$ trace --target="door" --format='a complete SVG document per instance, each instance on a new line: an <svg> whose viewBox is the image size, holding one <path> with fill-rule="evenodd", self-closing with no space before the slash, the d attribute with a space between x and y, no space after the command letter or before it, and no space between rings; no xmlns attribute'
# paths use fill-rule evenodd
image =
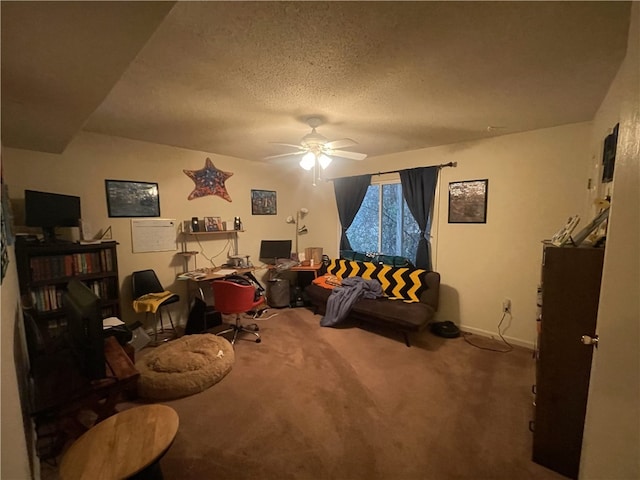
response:
<svg viewBox="0 0 640 480"><path fill-rule="evenodd" d="M595 332L603 264L604 250L597 248L564 248L545 245L544 250L544 264L542 268L542 317L539 341L539 358L536 365L535 426L533 434L533 461L573 479L578 477L593 350L576 341L585 331Z"/></svg>
<svg viewBox="0 0 640 480"><path fill-rule="evenodd" d="M627 56L626 92L620 119L620 133L614 175L614 187L605 254L597 327L599 338L598 348L594 350L581 462L580 478L585 480L598 479L610 479L623 480L640 478L640 352L640 232L640 107L639 42L640 5L634 1Z"/></svg>

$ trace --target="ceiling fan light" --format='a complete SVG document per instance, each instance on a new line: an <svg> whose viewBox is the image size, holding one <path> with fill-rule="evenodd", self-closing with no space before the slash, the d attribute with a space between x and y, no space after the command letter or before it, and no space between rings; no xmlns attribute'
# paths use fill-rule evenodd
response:
<svg viewBox="0 0 640 480"><path fill-rule="evenodd" d="M314 167L315 163L315 155L311 152L307 152L302 158L299 164L302 168L306 170L310 170Z"/></svg>
<svg viewBox="0 0 640 480"><path fill-rule="evenodd" d="M325 169L326 168L331 164L332 160L330 157L324 154L321 154L318 158L318 160L322 169Z"/></svg>

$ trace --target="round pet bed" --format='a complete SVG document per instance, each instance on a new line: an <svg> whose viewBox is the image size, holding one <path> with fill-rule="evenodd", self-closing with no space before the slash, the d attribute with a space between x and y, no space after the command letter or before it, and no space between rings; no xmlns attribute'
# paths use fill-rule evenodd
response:
<svg viewBox="0 0 640 480"><path fill-rule="evenodd" d="M136 363L136 367L140 373L138 384L138 393L140 397L157 400L167 400L191 395L202 391L210 387L222 379L231 369L234 362L234 350L229 341L222 337L211 334L185 335L178 339L157 347L139 359Z"/></svg>

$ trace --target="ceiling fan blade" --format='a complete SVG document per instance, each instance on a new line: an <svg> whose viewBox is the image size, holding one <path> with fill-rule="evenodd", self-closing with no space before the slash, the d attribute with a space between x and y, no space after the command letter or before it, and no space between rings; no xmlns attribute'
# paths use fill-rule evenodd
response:
<svg viewBox="0 0 640 480"><path fill-rule="evenodd" d="M355 152L346 151L342 150L333 150L327 155L331 156L344 158L352 160L363 160L367 158L367 154Z"/></svg>
<svg viewBox="0 0 640 480"><path fill-rule="evenodd" d="M268 156L263 158L263 160L270 160L278 158L290 157L294 157L306 153L305 151L301 151L299 152L293 152Z"/></svg>
<svg viewBox="0 0 640 480"><path fill-rule="evenodd" d="M344 138L344 139L335 140L324 144L326 148L327 147L331 149L338 149L342 148L355 146L359 144L353 140L348 138Z"/></svg>
<svg viewBox="0 0 640 480"><path fill-rule="evenodd" d="M275 142L269 142L273 145L277 145L291 147L300 150L305 150L305 148L304 147L300 145L296 145L292 144Z"/></svg>

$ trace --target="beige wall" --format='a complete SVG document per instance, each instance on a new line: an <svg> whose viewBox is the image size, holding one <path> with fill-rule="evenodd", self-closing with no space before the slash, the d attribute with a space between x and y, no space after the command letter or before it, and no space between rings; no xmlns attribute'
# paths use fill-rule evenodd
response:
<svg viewBox="0 0 640 480"><path fill-rule="evenodd" d="M536 288L539 281L541 242L559 229L570 215L589 216L587 181L598 153L601 132L592 133L592 123L581 123L469 143L434 148L337 165L328 175L336 176L437 164L458 161L458 168L446 168L441 171L440 187L443 192L437 205L434 246L435 266L442 276L443 285L439 318L453 320L467 330L495 335L501 315L502 298L509 297L513 303L513 320L506 324L505 336L516 343L531 346L535 339ZM338 225L332 182L323 182L314 188L308 175L294 165L265 165L233 158L82 132L62 155L3 148L3 172L12 197L16 199L16 217L20 216L24 188L29 188L78 195L82 198L83 217L97 228L112 227L114 237L119 243L119 267L122 290L123 318L128 322L137 318L130 308L129 274L135 270L151 267L155 269L166 286L186 295L185 285L174 281L175 275L182 270L182 260L172 252L131 254L130 219L108 218L104 190L104 178L159 182L162 217L185 220L193 216L217 215L227 220L239 215L247 231L240 234L240 252L249 254L256 263L260 239L293 238L293 226L285 223L285 218L301 207L309 207L310 213L305 221L310 233L300 238L300 247L322 246L330 256L337 255ZM489 178L488 221L486 225L460 225L447 223L447 186L450 181ZM7 386L16 384L12 372L12 350L7 341L11 334L4 319L15 317L17 286L15 270L11 267L2 291L3 325L3 362L2 431L14 431L19 428L17 393ZM181 170L203 168L206 156L211 157L218 169L235 173L226 183L233 202L211 197L187 201L194 184ZM278 212L277 216L251 216L249 191L253 188L278 191ZM3 469L25 471L24 443L18 442L9 450L3 449ZM227 249L224 240L210 240L188 247L205 252L209 256L222 252L214 261L224 263ZM184 304L176 309L184 323L187 308ZM206 266L206 260L200 254L197 266ZM609 128L611 118L598 121ZM5 452L10 452L13 462L6 461Z"/></svg>
<svg viewBox="0 0 640 480"><path fill-rule="evenodd" d="M613 128L620 120L620 115L621 105L624 99L626 92L623 82L625 77L625 62L615 77L607 93L592 122L592 128L590 138L590 168L591 176L594 180L593 184L589 197L591 210L594 214L596 210L592 202L598 198L613 194L613 182L604 184L601 182L603 167L602 162L604 142L605 137L613 132Z"/></svg>
<svg viewBox="0 0 640 480"><path fill-rule="evenodd" d="M489 177L489 208L487 225L447 225L446 197L443 193L438 209L437 240L435 256L437 269L442 273L444 287L439 318L458 321L469 330L495 332L503 296L513 299L514 319L506 335L526 345L534 340L535 290L539 278L540 240L551 236L571 214L580 213L589 219L590 201L607 189L596 188L586 192L586 177L599 178L602 140L618 119L620 90L617 77L592 124L580 124L502 137L481 142L428 149L366 161L351 168L332 172L331 176L377 171L458 161L458 168L442 170L441 186L445 191L449 181ZM192 185L181 169L201 169L208 154L96 135L80 134L63 156L2 148L3 173L14 197L20 197L24 187L82 195L84 215L97 227L112 225L115 237L120 243L120 273L123 284L131 271L151 265L158 269L164 281L170 284L177 268L172 254L131 254L127 220L108 219L104 199L104 178L160 181L162 217L188 218L195 215L242 216L247 230L241 237L240 250L256 257L260 238L293 238L292 227L284 223L285 217L304 205L312 211L305 222L311 233L301 239L301 246L323 246L332 257L337 253L337 223L332 186L329 182L312 189L310 179L293 167L288 171L279 166L262 166L225 157L211 156L218 168L235 173L227 185L234 202L230 204L215 198L186 202ZM22 426L14 361L14 338L18 291L13 250L11 264L1 287L2 435L1 478L29 478L27 447L21 433ZM250 188L271 189L278 191L278 216L251 217L248 201ZM206 251L217 252L213 241Z"/></svg>
<svg viewBox="0 0 640 480"><path fill-rule="evenodd" d="M505 337L517 343L532 346L535 339L536 293L540 273L541 241L550 238L572 215L579 214L584 218L589 167L589 144L590 122L497 137L492 139L433 148L376 158L342 168L343 175L457 162L457 168L442 168L440 180L441 194L436 204L434 235L434 268L441 273L443 285L438 319L455 321L468 331L495 335L501 316L502 301L506 297L512 300L513 319L503 324ZM489 179L487 224L448 224L448 183L455 180Z"/></svg>
<svg viewBox="0 0 640 480"><path fill-rule="evenodd" d="M23 424L23 418L19 395L16 365L24 365L23 360L15 361L16 356L20 357L20 353L24 347L19 341L18 326L21 322L21 313L19 309L19 293L18 280L15 264L14 247L8 247L9 263L7 274L0 287L1 307L1 326L0 330L1 354L1 415L2 421L0 443L1 461L0 478L7 479L23 479L30 478L30 468L29 464ZM33 467L39 470L38 465Z"/></svg>
<svg viewBox="0 0 640 480"><path fill-rule="evenodd" d="M337 165L329 174L334 176L444 163L455 161L458 167L442 169L440 187L443 192L437 205L434 247L434 266L441 273L443 282L441 308L437 318L451 320L472 332L495 334L500 317L503 297L511 298L514 318L506 324L505 336L518 343L531 346L535 338L535 300L540 268L541 239L549 238L572 214L582 214L588 194L586 187L589 168L589 122L493 138L476 142L427 149ZM131 253L130 219L108 218L104 189L104 178L159 182L162 217L186 220L193 216L216 215L230 221L235 215L242 218L246 231L239 234L239 251L250 255L256 264L260 239L293 238L294 227L285 223L285 218L301 207L310 208L306 221L310 234L300 237L300 246L322 246L332 257L337 253L338 225L332 182L323 182L312 188L310 177L294 164L266 164L83 132L61 156L14 149L4 149L4 172L12 197L16 199L16 216L20 219L22 191L28 188L78 195L82 198L83 217L96 228L112 227L114 239L118 241L119 266L122 295L123 319L129 323L137 318L131 309L130 272L153 267L165 286L186 296L185 283L175 281L175 275L183 270L183 259L174 252ZM447 223L447 195L448 181L489 178L488 224L463 225ZM206 156L211 157L216 167L233 174L226 183L232 202L213 196L187 201L194 184L181 170L203 168ZM278 216L251 216L250 192L252 188L278 191ZM213 257L216 264L224 263L229 247L224 239L190 242L187 248L203 252L198 257L198 267L210 265L205 257ZM174 310L186 321L187 308L185 303Z"/></svg>
<svg viewBox="0 0 640 480"><path fill-rule="evenodd" d="M123 318L127 323L139 319L131 308L130 274L134 271L149 268L155 269L164 286L181 294L186 299L186 284L175 280L176 274L184 270L183 257L174 252L132 253L130 218L108 218L104 183L105 179L148 181L159 183L161 217L187 221L193 216L219 216L232 224L233 216L240 216L246 231L239 234L239 253L250 255L254 263L258 264L259 244L262 239L294 239L295 226L285 223L287 215L295 215L296 209L306 207L311 211L304 221L310 233L300 237L299 247L322 246L335 256L334 236L336 211L331 184L324 183L313 189L308 175L296 166L252 162L234 158L100 135L83 133L76 138L62 155L55 155L16 149L3 149L4 173L15 208L16 221L22 223L24 204L24 189L33 189L81 196L82 216L97 230L111 226L113 237L119 244L118 252ZM231 204L219 196L209 196L188 201L187 197L194 188L193 182L182 169L195 170L203 168L207 157L211 158L216 168L233 174L225 183L232 200ZM198 250L197 265L203 267L225 263L231 246L224 237L200 238L200 244L192 240L187 246L187 250ZM277 215L251 215L250 189L276 190L277 194ZM184 300L174 311L181 316L180 322L186 322L187 304ZM177 236L177 248L181 249L182 236ZM196 263L191 259L190 268Z"/></svg>

